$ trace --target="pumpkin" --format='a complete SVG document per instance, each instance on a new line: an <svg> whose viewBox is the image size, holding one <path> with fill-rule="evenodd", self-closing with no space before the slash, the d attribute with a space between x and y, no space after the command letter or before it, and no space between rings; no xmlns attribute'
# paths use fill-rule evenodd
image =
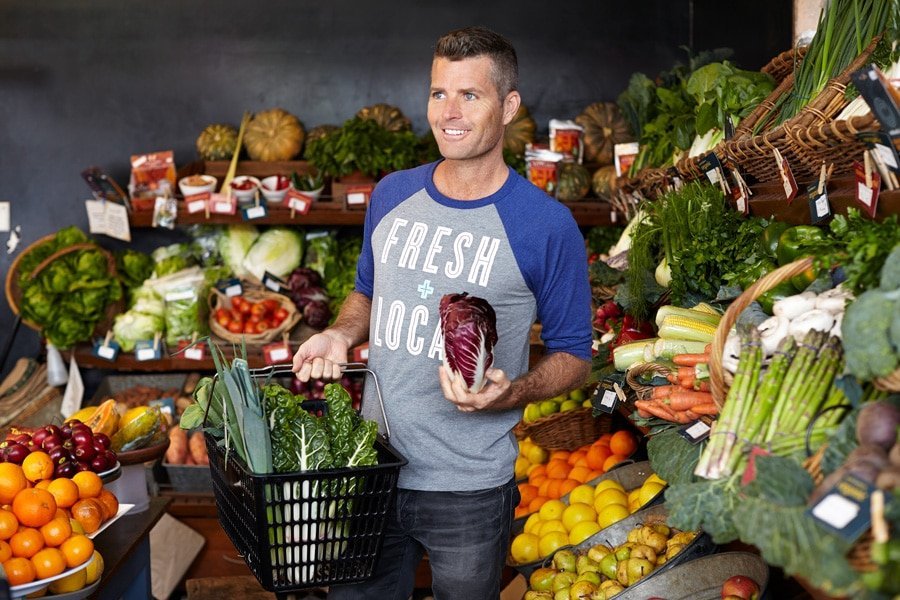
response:
<svg viewBox="0 0 900 600"><path fill-rule="evenodd" d="M585 160L603 165L612 164L614 157L614 144L633 141L628 126L617 105L611 102L597 102L587 107L580 115L575 118L575 122L584 129L584 138Z"/></svg>
<svg viewBox="0 0 900 600"><path fill-rule="evenodd" d="M394 132L403 131L409 131L412 129L410 120L404 115L400 109L391 105L383 103L379 103L374 105L362 108L358 111L357 116L365 120L373 120L386 130Z"/></svg>
<svg viewBox="0 0 900 600"><path fill-rule="evenodd" d="M526 144L534 142L536 127L536 122L530 115L529 111L524 105L520 105L519 109L511 122L506 126L503 145L505 150L517 155L524 155L526 148Z"/></svg>
<svg viewBox="0 0 900 600"><path fill-rule="evenodd" d="M231 158L237 146L238 130L230 124L211 124L204 128L198 137L195 144L199 156L202 160L207 161L227 160Z"/></svg>
<svg viewBox="0 0 900 600"><path fill-rule="evenodd" d="M595 171L592 180L592 188L596 196L600 198L609 199L615 193L617 184L617 177L615 167L611 165L607 165L602 167Z"/></svg>
<svg viewBox="0 0 900 600"><path fill-rule="evenodd" d="M256 114L247 125L244 135L244 144L249 157L253 160L268 161L290 160L299 154L303 144L305 133L303 126L297 117L280 108L274 108Z"/></svg>
<svg viewBox="0 0 900 600"><path fill-rule="evenodd" d="M591 176L587 168L580 164L567 162L559 164L559 170L557 178L557 186L556 195L558 200L565 201L578 201L585 197L590 189L591 183Z"/></svg>

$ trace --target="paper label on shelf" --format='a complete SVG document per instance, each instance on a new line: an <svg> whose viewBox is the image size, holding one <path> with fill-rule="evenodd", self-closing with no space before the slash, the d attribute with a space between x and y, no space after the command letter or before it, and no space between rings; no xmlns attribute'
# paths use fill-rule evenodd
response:
<svg viewBox="0 0 900 600"><path fill-rule="evenodd" d="M234 278L226 280L222 280L217 283L217 288L227 297L231 297L241 295L243 291L241 283L239 279Z"/></svg>
<svg viewBox="0 0 900 600"><path fill-rule="evenodd" d="M782 183L783 189L789 205L796 196L799 189L787 158L780 158L776 159L776 165L778 169Z"/></svg>
<svg viewBox="0 0 900 600"><path fill-rule="evenodd" d="M186 349L185 349L183 353L185 359L190 360L200 361L204 360L205 356L205 347L199 344Z"/></svg>
<svg viewBox="0 0 900 600"><path fill-rule="evenodd" d="M185 205L189 214L193 214L206 211L209 205L209 202L211 195L208 191L204 193L189 195L184 198Z"/></svg>
<svg viewBox="0 0 900 600"><path fill-rule="evenodd" d="M593 406L604 413L611 414L615 411L619 401L619 397L613 386L605 382L595 390L592 400Z"/></svg>
<svg viewBox="0 0 900 600"><path fill-rule="evenodd" d="M875 489L873 485L853 475L848 473L823 495L818 502L806 510L806 514L810 515L818 525L836 535L849 542L857 540L863 533L869 529L871 523L870 496Z"/></svg>
<svg viewBox="0 0 900 600"><path fill-rule="evenodd" d="M233 215L236 211L236 198L230 198L223 194L215 193L210 196L210 212L218 214L226 214Z"/></svg>
<svg viewBox="0 0 900 600"><path fill-rule="evenodd" d="M131 242L130 227L127 210L124 205L104 200L86 200L85 205L89 223L89 232L95 234L101 234L124 241Z"/></svg>
<svg viewBox="0 0 900 600"><path fill-rule="evenodd" d="M115 361L121 348L116 342L111 341L105 345L103 340L99 340L94 344L92 353L95 356L102 359L110 361Z"/></svg>
<svg viewBox="0 0 900 600"><path fill-rule="evenodd" d="M264 359L267 365L283 364L289 361L291 357L291 351L287 344L281 342L266 345L262 348L264 356Z"/></svg>
<svg viewBox="0 0 900 600"><path fill-rule="evenodd" d="M298 198L292 197L289 198L288 207L293 210L303 215L307 214L311 208L312 202L309 198Z"/></svg>
<svg viewBox="0 0 900 600"><path fill-rule="evenodd" d="M898 164L895 152L892 148L880 143L876 143L873 147L874 151L878 154L879 159L887 166L893 170L898 170Z"/></svg>
<svg viewBox="0 0 900 600"><path fill-rule="evenodd" d="M267 207L263 204L253 206L246 208L242 209L242 213L244 220L252 220L264 218L268 215Z"/></svg>
<svg viewBox="0 0 900 600"><path fill-rule="evenodd" d="M865 165L859 162L854 162L853 167L857 186L855 199L862 207L865 212L872 218L876 215L878 201L881 183L881 174L874 168L871 170L867 181Z"/></svg>
<svg viewBox="0 0 900 600"><path fill-rule="evenodd" d="M140 340L136 342L134 352L136 361L142 361L159 360L162 356L161 342L157 340L150 339L146 340Z"/></svg>
<svg viewBox="0 0 900 600"><path fill-rule="evenodd" d="M819 183L815 181L809 185L808 190L810 216L811 224L817 224L823 222L832 216L831 208L826 191L824 191L824 186L821 194L818 193Z"/></svg>

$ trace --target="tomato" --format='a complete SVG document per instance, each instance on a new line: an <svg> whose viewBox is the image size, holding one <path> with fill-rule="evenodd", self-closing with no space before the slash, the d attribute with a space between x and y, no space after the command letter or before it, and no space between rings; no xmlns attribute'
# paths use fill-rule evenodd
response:
<svg viewBox="0 0 900 600"><path fill-rule="evenodd" d="M255 316L262 317L266 314L267 308L264 302L258 302L252 304L250 310L251 315Z"/></svg>
<svg viewBox="0 0 900 600"><path fill-rule="evenodd" d="M221 326L227 328L232 321L230 313L226 311L225 313L220 315L216 314L216 322Z"/></svg>
<svg viewBox="0 0 900 600"><path fill-rule="evenodd" d="M238 311L236 309L232 309L230 312L232 322L233 321L243 322L244 318L242 314Z"/></svg>
<svg viewBox="0 0 900 600"><path fill-rule="evenodd" d="M271 329L271 324L265 320L262 320L256 323L255 333L262 333L270 329Z"/></svg>
<svg viewBox="0 0 900 600"><path fill-rule="evenodd" d="M244 331L244 327L243 323L239 320L233 320L227 324L227 328L229 332L234 333L241 333Z"/></svg>
<svg viewBox="0 0 900 600"><path fill-rule="evenodd" d="M261 302L265 307L266 312L273 313L281 307L280 301L270 298L262 301Z"/></svg>
<svg viewBox="0 0 900 600"><path fill-rule="evenodd" d="M230 298L231 306L233 310L237 310L242 304L247 301L241 296L234 296Z"/></svg>
<svg viewBox="0 0 900 600"><path fill-rule="evenodd" d="M247 301L242 301L237 308L238 312L245 315L250 313L254 304L254 303Z"/></svg>
<svg viewBox="0 0 900 600"><path fill-rule="evenodd" d="M279 307L274 311L273 318L279 324L287 318L289 314L287 308Z"/></svg>
<svg viewBox="0 0 900 600"><path fill-rule="evenodd" d="M250 333L248 334L256 333L256 323L253 323L249 321L244 324L243 329L243 333Z"/></svg>

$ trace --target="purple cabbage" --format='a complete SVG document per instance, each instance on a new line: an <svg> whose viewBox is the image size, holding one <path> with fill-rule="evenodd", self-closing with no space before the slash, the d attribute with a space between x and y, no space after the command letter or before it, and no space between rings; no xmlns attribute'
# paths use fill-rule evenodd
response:
<svg viewBox="0 0 900 600"><path fill-rule="evenodd" d="M326 291L322 286L323 282L319 273L312 269L299 267L292 272L288 279L289 290L288 294L310 327L317 329L324 329L328 324L332 316L329 306L329 297Z"/></svg>
<svg viewBox="0 0 900 600"><path fill-rule="evenodd" d="M452 376L462 377L470 393L478 393L485 385L485 372L493 365L493 349L497 341L496 313L486 300L463 293L459 294L448 294L442 297L439 309L443 339L444 365Z"/></svg>
<svg viewBox="0 0 900 600"><path fill-rule="evenodd" d="M327 302L328 301L314 300L305 304L302 310L303 317L309 326L315 329L324 329L328 324L331 318L331 311Z"/></svg>

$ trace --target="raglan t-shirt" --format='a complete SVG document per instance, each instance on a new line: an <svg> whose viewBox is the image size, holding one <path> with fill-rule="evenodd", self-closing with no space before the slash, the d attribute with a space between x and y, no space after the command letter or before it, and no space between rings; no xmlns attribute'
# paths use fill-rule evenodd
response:
<svg viewBox="0 0 900 600"><path fill-rule="evenodd" d="M400 472L400 488L436 491L472 491L500 486L512 478L517 445L512 429L521 417L521 408L462 412L442 394L437 371L443 360L439 302L445 294L465 292L488 301L496 312L498 341L494 349L493 367L504 370L511 381L528 371L530 331L533 323L540 320L546 353L565 352L585 360L591 359L590 296L584 240L569 210L510 169L506 183L493 195L477 200L456 201L441 194L432 181L437 162L386 176L373 191L365 220L363 247L357 266L356 290L372 299L368 364L378 377L390 430L390 443L410 462ZM363 412L365 417L383 421L373 385L366 385Z"/></svg>

